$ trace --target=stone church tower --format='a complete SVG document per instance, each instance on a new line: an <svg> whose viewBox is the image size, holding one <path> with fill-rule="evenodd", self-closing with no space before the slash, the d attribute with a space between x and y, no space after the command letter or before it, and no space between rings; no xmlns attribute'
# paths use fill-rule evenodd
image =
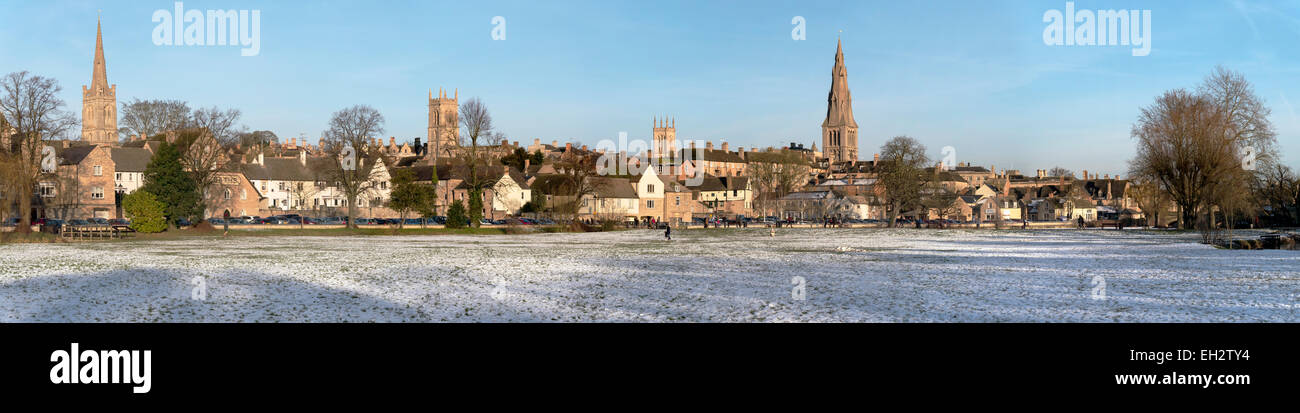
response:
<svg viewBox="0 0 1300 413"><path fill-rule="evenodd" d="M652 153L657 156L676 157L675 151L679 149L676 144L675 117L671 120L655 118L653 130L653 144Z"/></svg>
<svg viewBox="0 0 1300 413"><path fill-rule="evenodd" d="M95 54L93 64L93 75L90 87L83 86L82 132L81 139L86 142L93 144L114 145L118 144L116 100L116 85L109 85L107 81L106 68L102 38L101 24L97 22L97 34Z"/></svg>
<svg viewBox="0 0 1300 413"><path fill-rule="evenodd" d="M826 118L822 124L822 139L825 156L832 162L858 161L858 138L857 133L858 125L854 119L851 103L851 96L847 83L847 77L841 43L837 40L837 50L832 75L832 82L828 98L828 105Z"/></svg>
<svg viewBox="0 0 1300 413"><path fill-rule="evenodd" d="M448 155L447 151L457 146L459 138L458 113L458 89L454 90L453 98L448 98L444 90L440 89L438 96L435 99L430 89L428 104L428 134L427 138L428 150L436 160L437 157Z"/></svg>

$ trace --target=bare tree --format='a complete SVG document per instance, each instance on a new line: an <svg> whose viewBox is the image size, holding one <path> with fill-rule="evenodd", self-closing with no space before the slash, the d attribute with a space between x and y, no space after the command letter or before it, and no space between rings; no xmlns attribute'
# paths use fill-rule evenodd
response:
<svg viewBox="0 0 1300 413"><path fill-rule="evenodd" d="M8 74L0 80L4 93L0 95L0 116L6 118L12 129L10 144L0 150L7 151L15 164L11 169L12 176L7 181L11 182L18 197L21 219L18 231L30 232L33 190L41 177L42 150L46 140L56 138L70 131L78 123L75 115L61 109L66 103L57 96L63 91L55 79L34 75L23 71Z"/></svg>
<svg viewBox="0 0 1300 413"><path fill-rule="evenodd" d="M246 132L246 127L236 125L243 114L239 109L228 109L224 110L215 107L197 109L193 112L192 123L195 127L207 130L220 145L230 145L238 142L238 136Z"/></svg>
<svg viewBox="0 0 1300 413"><path fill-rule="evenodd" d="M191 110L186 102L178 100L143 100L136 98L129 102L123 102L119 121L119 134L124 138L141 135L152 136L163 132L184 129L192 126Z"/></svg>
<svg viewBox="0 0 1300 413"><path fill-rule="evenodd" d="M810 168L807 160L797 153L783 148L778 151L763 153L756 152L751 155L754 159L749 162L749 175L759 193L755 198L756 207L766 215L777 200L782 198L806 184Z"/></svg>
<svg viewBox="0 0 1300 413"><path fill-rule="evenodd" d="M1143 109L1138 124L1134 126L1133 134L1139 140L1136 158L1130 162L1130 174L1137 178L1153 180L1168 192L1171 199L1180 209L1180 225L1190 229L1197 220L1197 212L1207 200L1209 189L1214 184L1211 180L1214 171L1228 167L1230 153L1225 151L1222 140L1224 128L1222 118L1212 102L1205 98L1180 89L1165 93L1151 106Z"/></svg>
<svg viewBox="0 0 1300 413"><path fill-rule="evenodd" d="M1048 176L1055 177L1064 177L1073 178L1075 177L1074 172L1064 168L1057 166L1048 171Z"/></svg>
<svg viewBox="0 0 1300 413"><path fill-rule="evenodd" d="M479 98L474 97L462 104L459 109L459 118L462 133L458 161L466 168L467 172L464 176L464 182L468 189L468 196L482 200L484 189L494 182L496 177L489 176L486 172L486 166L494 164L491 160L492 154L504 139L503 135L495 131L491 115L486 106ZM481 224L475 219L470 225L476 227ZM476 215L471 211L471 216Z"/></svg>
<svg viewBox="0 0 1300 413"><path fill-rule="evenodd" d="M1166 92L1152 105L1144 109L1132 133L1138 140L1137 157L1130 162L1130 174L1140 179L1152 180L1169 193L1171 201L1178 206L1180 226L1187 229L1199 225L1207 229L1217 228L1214 217L1216 209L1224 212L1239 211L1242 205L1250 202L1248 190L1251 174L1245 166L1249 160L1241 154L1248 149L1254 152L1254 163L1266 166L1274 162L1276 134L1267 118L1270 111L1254 93L1251 85L1239 74L1220 67L1208 78L1195 94L1182 89Z"/></svg>
<svg viewBox="0 0 1300 413"><path fill-rule="evenodd" d="M1162 225L1160 214L1168 209L1170 201L1168 195L1168 191L1160 187L1157 181L1145 178L1137 178L1132 181L1128 189L1128 195L1136 202L1146 218L1148 226L1155 226Z"/></svg>
<svg viewBox="0 0 1300 413"><path fill-rule="evenodd" d="M1297 200L1300 196L1300 181L1290 167L1276 163L1268 167L1260 170L1252 184L1253 191L1262 206L1270 210L1270 215L1284 222L1292 224L1300 224L1300 214L1296 214Z"/></svg>
<svg viewBox="0 0 1300 413"><path fill-rule="evenodd" d="M576 152L565 152L555 166L556 170L563 178L561 187L565 190L564 196L572 196L572 202L566 205L557 205L556 210L565 213L572 214L575 220L580 209L582 200L589 195L593 195L603 188L604 180L597 179L596 167L598 159L590 154L581 154Z"/></svg>
<svg viewBox="0 0 1300 413"><path fill-rule="evenodd" d="M920 209L922 197L921 191L927 180L925 166L930 163L926 153L926 148L913 138L905 136L898 136L888 141L881 149L880 161L877 165L877 185L883 189L880 194L887 211L888 226L892 228L896 225L895 221L902 212L912 209Z"/></svg>
<svg viewBox="0 0 1300 413"><path fill-rule="evenodd" d="M322 133L325 145L322 149L331 161L325 171L327 177L336 184L347 200L348 216L348 227L356 228L355 220L358 200L367 195L377 187L375 162L380 162L377 151L365 157L361 152L367 150L370 136L382 134L384 130L384 118L380 112L370 106L357 105L335 112L332 116L327 130ZM353 152L350 160L346 153L347 149ZM369 148L373 151L378 148Z"/></svg>

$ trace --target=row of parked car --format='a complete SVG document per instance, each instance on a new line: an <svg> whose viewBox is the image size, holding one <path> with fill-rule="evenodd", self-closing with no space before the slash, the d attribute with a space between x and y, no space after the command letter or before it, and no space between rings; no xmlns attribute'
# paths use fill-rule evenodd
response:
<svg viewBox="0 0 1300 413"><path fill-rule="evenodd" d="M75 219L65 220L49 218L38 219L33 221L31 225L40 226L48 225L63 226L130 226L130 220L126 219L115 219L97 218ZM17 226L20 222L20 218L8 218L1 225L8 227Z"/></svg>
<svg viewBox="0 0 1300 413"><path fill-rule="evenodd" d="M233 217L228 219L218 218L210 218L206 221L215 226L227 224L232 225L344 225L348 222L348 217L306 217L296 214L288 214L268 217L251 216ZM362 217L356 218L356 225L400 225L407 226L444 225L448 222L444 215L428 218L368 218ZM498 220L492 220L485 218L480 220L480 225L555 225L554 221L547 219L517 218Z"/></svg>

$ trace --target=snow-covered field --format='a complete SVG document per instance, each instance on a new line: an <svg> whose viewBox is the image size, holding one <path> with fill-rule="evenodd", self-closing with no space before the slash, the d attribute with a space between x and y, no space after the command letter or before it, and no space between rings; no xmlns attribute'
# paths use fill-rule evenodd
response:
<svg viewBox="0 0 1300 413"><path fill-rule="evenodd" d="M772 238L765 229L680 231L667 243L659 231L498 236L248 237L102 243L0 245L0 321L45 322L251 322L632 321L1059 322L1294 322L1300 320L1300 253L1292 251L1226 251L1195 243L1197 235L1172 235L1130 231L1027 230L1023 231L827 229L782 229ZM796 275L805 279L805 300L791 298ZM1104 300L1094 279L1104 279Z"/></svg>

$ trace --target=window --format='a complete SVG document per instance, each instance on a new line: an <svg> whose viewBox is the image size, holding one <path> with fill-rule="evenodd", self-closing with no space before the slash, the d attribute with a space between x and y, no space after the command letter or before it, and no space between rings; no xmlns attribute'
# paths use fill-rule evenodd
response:
<svg viewBox="0 0 1300 413"><path fill-rule="evenodd" d="M246 189L241 189L240 198L242 200L247 200L247 193Z"/></svg>
<svg viewBox="0 0 1300 413"><path fill-rule="evenodd" d="M647 191L652 194L655 192L655 186L652 184L647 186Z"/></svg>
<svg viewBox="0 0 1300 413"><path fill-rule="evenodd" d="M654 208L654 200L647 200L647 208Z"/></svg>
<svg viewBox="0 0 1300 413"><path fill-rule="evenodd" d="M680 195L675 197L675 206L680 206L681 202L681 197Z"/></svg>
<svg viewBox="0 0 1300 413"><path fill-rule="evenodd" d="M223 194L223 196L225 200L229 200L232 198L232 194L230 190L228 189L224 189Z"/></svg>
<svg viewBox="0 0 1300 413"><path fill-rule="evenodd" d="M278 184L279 190L284 191L286 188L285 182L279 182Z"/></svg>
<svg viewBox="0 0 1300 413"><path fill-rule="evenodd" d="M46 198L50 198L55 196L55 188L53 184L47 183L40 183L39 186L39 193L41 197Z"/></svg>
<svg viewBox="0 0 1300 413"><path fill-rule="evenodd" d="M96 176L102 176L102 166L98 165L94 165L96 166L93 166L93 175Z"/></svg>
<svg viewBox="0 0 1300 413"><path fill-rule="evenodd" d="M298 182L297 185L297 190L302 191L304 188L304 183L300 182Z"/></svg>
<svg viewBox="0 0 1300 413"><path fill-rule="evenodd" d="M93 187L91 193L91 198L96 200L100 200L104 199L104 192L103 187Z"/></svg>
<svg viewBox="0 0 1300 413"><path fill-rule="evenodd" d="M260 182L260 190L264 192L267 190L267 184L264 180L263 182Z"/></svg>
<svg viewBox="0 0 1300 413"><path fill-rule="evenodd" d="M120 173L115 173L115 180L117 181L121 181L122 179L122 174Z"/></svg>

